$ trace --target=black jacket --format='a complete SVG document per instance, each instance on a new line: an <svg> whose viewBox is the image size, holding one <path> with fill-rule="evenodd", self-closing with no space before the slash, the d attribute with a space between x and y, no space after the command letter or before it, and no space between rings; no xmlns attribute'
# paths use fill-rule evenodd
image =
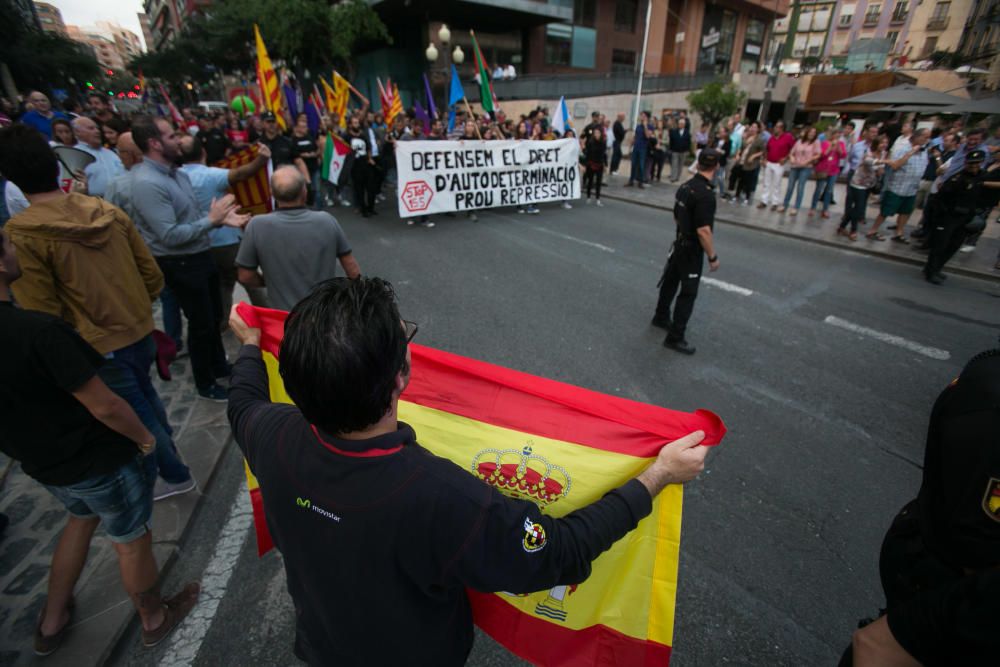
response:
<svg viewBox="0 0 1000 667"><path fill-rule="evenodd" d="M678 152L685 153L691 151L691 134L689 128L686 127L682 129L676 128L669 130L669 150L672 152Z"/></svg>
<svg viewBox="0 0 1000 667"><path fill-rule="evenodd" d="M270 532L284 559L289 591L296 609L296 655L312 665L445 667L464 664L473 643L473 627L466 587L485 592L527 593L584 581L591 573L591 562L651 512L651 496L635 479L589 506L556 520L542 514L533 503L508 498L450 461L433 455L417 444L413 430L401 422L397 431L366 441L345 441L311 427L294 405L270 403L266 369L257 346L244 346L233 370L228 411L234 436L259 482ZM536 523L545 531L543 547L525 542Z"/></svg>

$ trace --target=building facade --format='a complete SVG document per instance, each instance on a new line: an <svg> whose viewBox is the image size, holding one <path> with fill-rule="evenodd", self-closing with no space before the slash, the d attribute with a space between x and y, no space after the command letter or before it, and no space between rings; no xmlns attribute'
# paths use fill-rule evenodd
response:
<svg viewBox="0 0 1000 667"><path fill-rule="evenodd" d="M43 31L56 34L63 36L67 36L66 26L63 20L61 12L58 8L48 3L36 2L34 4L39 23Z"/></svg>
<svg viewBox="0 0 1000 667"><path fill-rule="evenodd" d="M139 12L137 15L142 32L142 35L146 50L151 51L154 49L154 39L150 27L150 20L148 15L144 12Z"/></svg>
<svg viewBox="0 0 1000 667"><path fill-rule="evenodd" d="M111 38L115 45L121 58L126 64L143 53L142 40L133 32L123 27L116 22L106 21L96 21L96 27L101 34Z"/></svg>
<svg viewBox="0 0 1000 667"><path fill-rule="evenodd" d="M915 9L909 32L909 59L916 61L928 59L936 52L957 52L968 20L974 7L977 3L972 0L924 0Z"/></svg>
<svg viewBox="0 0 1000 667"><path fill-rule="evenodd" d="M122 58L117 46L111 37L104 34L95 27L88 26L84 27L68 25L67 32L70 39L90 47L101 68L113 72L124 69L126 61Z"/></svg>
<svg viewBox="0 0 1000 667"><path fill-rule="evenodd" d="M185 8L185 0L144 0L144 13L146 14L151 40L147 40L147 48L152 51L158 50L171 41L181 30Z"/></svg>

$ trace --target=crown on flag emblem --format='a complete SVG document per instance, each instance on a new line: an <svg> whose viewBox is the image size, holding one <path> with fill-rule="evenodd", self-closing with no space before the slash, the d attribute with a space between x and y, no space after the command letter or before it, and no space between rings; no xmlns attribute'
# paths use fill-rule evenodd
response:
<svg viewBox="0 0 1000 667"><path fill-rule="evenodd" d="M473 459L471 468L473 473L488 484L493 486L506 495L533 501L543 507L569 494L571 479L566 470L560 466L552 464L542 456L534 454L530 441L521 450L513 449L502 450L489 448L479 451Z"/></svg>

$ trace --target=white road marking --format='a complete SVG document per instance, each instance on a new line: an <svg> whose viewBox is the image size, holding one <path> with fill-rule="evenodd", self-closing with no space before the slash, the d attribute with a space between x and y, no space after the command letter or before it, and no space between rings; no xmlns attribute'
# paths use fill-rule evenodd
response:
<svg viewBox="0 0 1000 667"><path fill-rule="evenodd" d="M252 511L245 480L241 485L215 546L214 552L202 576L199 601L181 625L171 636L166 650L159 662L160 667L179 667L192 665L209 630L235 568L252 521Z"/></svg>
<svg viewBox="0 0 1000 667"><path fill-rule="evenodd" d="M725 291L739 294L743 296L750 296L754 294L753 290L705 276L701 276L701 281L706 284L719 288Z"/></svg>
<svg viewBox="0 0 1000 667"><path fill-rule="evenodd" d="M565 234L540 226L535 226L533 229L556 236L560 238L592 247L602 251L614 254L617 251L613 248L596 242L589 241Z"/></svg>
<svg viewBox="0 0 1000 667"><path fill-rule="evenodd" d="M950 360L950 353L945 350L923 345L896 335L883 332L850 322L831 315L825 318L824 322L831 325L893 345L897 346L936 360Z"/></svg>

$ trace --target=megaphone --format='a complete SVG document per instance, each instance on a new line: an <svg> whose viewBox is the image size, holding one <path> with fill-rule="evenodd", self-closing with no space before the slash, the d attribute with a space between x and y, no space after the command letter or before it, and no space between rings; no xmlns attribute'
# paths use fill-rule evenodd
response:
<svg viewBox="0 0 1000 667"><path fill-rule="evenodd" d="M83 171L88 166L97 160L92 154L77 148L66 146L57 146L52 149L59 160L69 173L73 175Z"/></svg>

